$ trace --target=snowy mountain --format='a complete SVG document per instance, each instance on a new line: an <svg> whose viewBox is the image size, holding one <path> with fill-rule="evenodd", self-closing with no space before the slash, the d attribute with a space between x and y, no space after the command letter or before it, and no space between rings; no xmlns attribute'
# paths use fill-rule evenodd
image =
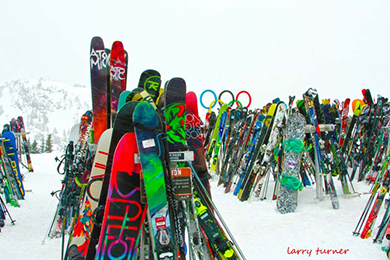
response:
<svg viewBox="0 0 390 260"><path fill-rule="evenodd" d="M67 142L69 137L71 128L80 121L80 118L85 111L91 109L91 95L89 87L74 84L70 85L58 82L42 79L35 80L19 80L2 83L0 85L0 123L7 124L11 119L23 115L26 131L31 133L27 136L31 143L36 140L39 147L46 139L49 134L52 134L53 149L62 149Z"/></svg>

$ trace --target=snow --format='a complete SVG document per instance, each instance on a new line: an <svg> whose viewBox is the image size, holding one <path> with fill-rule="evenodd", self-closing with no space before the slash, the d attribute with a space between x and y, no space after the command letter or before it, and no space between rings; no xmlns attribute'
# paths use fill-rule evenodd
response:
<svg viewBox="0 0 390 260"><path fill-rule="evenodd" d="M61 245L60 239L53 239L47 238L42 246L42 242L48 229L55 212L57 203L57 199L49 194L54 190L61 189L61 181L62 177L56 172L57 164L54 159L57 155L56 153L38 155L32 154L32 161L34 172L30 173L25 169L21 170L25 176L24 186L26 190L32 190L32 192L27 192L24 201L21 201L21 208L16 208L12 207L7 203L7 207L12 217L16 221L14 226L11 225L9 219L6 220L6 225L0 234L0 260L15 260L20 259L29 260L60 259Z"/></svg>
<svg viewBox="0 0 390 260"><path fill-rule="evenodd" d="M217 186L217 182L212 180L212 193L213 199L234 237L248 260L265 259L273 260L286 259L346 259L352 260L365 259L386 259L385 253L381 251L381 246L387 246L387 240L381 245L373 244L371 239L364 240L351 235L367 202L369 195L347 198L339 195L340 203L340 209L334 210L331 206L330 200L326 198L322 201L315 200L315 187L304 188L299 195L299 206L295 213L281 215L276 209L275 202L271 200L239 202L232 194L225 194L223 189ZM20 208L14 208L7 204L12 217L16 220L16 225L11 225L8 218L5 225L0 234L0 260L52 260L61 258L61 239L55 239L45 238L56 209L57 199L51 196L51 192L60 189L62 176L56 172L57 164L54 159L62 153L46 154L32 155L32 161L35 172L30 173L23 169L25 177L25 188L33 191L26 194L26 199L22 201ZM317 255L316 249L343 250L344 254ZM365 192L369 191L369 186L363 183L354 183L356 191ZM309 250L302 255L302 250L299 255L290 253L305 249ZM272 196L273 182L271 182L268 198ZM339 189L338 194L342 194L340 184L335 179L336 185ZM376 224L381 222L381 213Z"/></svg>

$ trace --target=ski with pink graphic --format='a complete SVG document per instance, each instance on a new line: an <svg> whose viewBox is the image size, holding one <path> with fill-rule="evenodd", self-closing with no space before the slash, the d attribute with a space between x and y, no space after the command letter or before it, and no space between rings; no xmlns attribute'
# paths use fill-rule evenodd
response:
<svg viewBox="0 0 390 260"><path fill-rule="evenodd" d="M108 193L103 220L99 243L97 250L95 259L135 259L138 242L139 233L145 218L145 205L140 202L140 179L141 165L137 161L138 151L135 134L131 132L124 135L117 145L113 160L113 165Z"/></svg>

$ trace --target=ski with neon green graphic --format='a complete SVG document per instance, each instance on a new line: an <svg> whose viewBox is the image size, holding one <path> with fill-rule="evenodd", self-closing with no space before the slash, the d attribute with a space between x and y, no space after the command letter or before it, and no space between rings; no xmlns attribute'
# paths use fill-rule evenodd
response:
<svg viewBox="0 0 390 260"><path fill-rule="evenodd" d="M281 184L278 197L277 206L278 211L283 214L293 212L296 210L298 203L298 190L301 190L303 186L299 178L302 152L305 150L303 140L305 136L305 129L306 121L303 115L299 112L295 112L288 118L286 132L286 139L283 143L284 152L283 165L283 173L279 177L279 183Z"/></svg>
<svg viewBox="0 0 390 260"><path fill-rule="evenodd" d="M199 179L195 177L194 182L194 197L196 213L201 230L204 235L207 242L210 246L211 251L213 259L223 260L227 260L244 259L239 257L237 253L232 246L233 243L229 240L217 219L214 214L212 210L216 210L208 201L206 192L202 186Z"/></svg>
<svg viewBox="0 0 390 260"><path fill-rule="evenodd" d="M206 157L206 158L208 162L211 158L212 155L212 160L210 170L210 172L214 173L216 172L218 156L221 143L221 139L223 131L224 125L223 123L221 126L221 118L224 113L226 117L227 116L225 112L228 109L228 105L223 103L219 111L214 129Z"/></svg>
<svg viewBox="0 0 390 260"><path fill-rule="evenodd" d="M182 151L186 150L185 137L186 106L186 84L183 78L174 78L169 80L165 88L164 94L165 100L165 111L164 111L167 128L167 135L168 147L170 152L175 151L175 152Z"/></svg>
<svg viewBox="0 0 390 260"><path fill-rule="evenodd" d="M167 133L167 142L169 151L174 193L178 206L179 218L177 218L178 223L181 228L183 237L180 237L183 248L185 243L189 245L186 256L185 251L180 253L180 258L185 260L187 256L195 260L197 255L204 259L203 253L199 239L200 236L197 234L198 239L194 239L194 232L191 228L190 217L194 215L193 211L194 207L192 201L191 169L185 166L187 161L192 160L191 156L186 156L193 153L189 152L186 143L186 117L187 113L186 106L186 82L181 78L173 78L166 83L164 94L164 110ZM194 245L194 241L198 241L197 245ZM195 226L192 227L196 230Z"/></svg>
<svg viewBox="0 0 390 260"><path fill-rule="evenodd" d="M177 247L179 252L181 256L185 255L185 247L184 243L181 238L183 237L182 229L179 223L178 217L180 209L177 202L174 198L174 194L172 190L173 182L171 174L171 170L169 154L168 142L166 137L167 135L166 131L167 131L165 123L161 113L158 109L152 98L147 91L142 88L138 87L132 91L131 95L129 95L128 99L133 100L145 101L151 105L155 110L159 119L162 124L162 134L164 137L160 144L163 144L163 149L162 149L164 153L160 155L164 164L165 183L168 191L167 196L168 203L170 212L172 219L171 223L173 224L172 228ZM162 89L160 89L160 94L157 100L159 103L159 108L163 107L163 103L164 99L159 100L161 97Z"/></svg>
<svg viewBox="0 0 390 260"><path fill-rule="evenodd" d="M136 107L134 111L133 120L140 157L145 188L148 204L149 216L149 223L152 235L151 237L153 253L156 259L177 259L178 254L174 237L173 226L171 226L171 215L168 207L167 192L167 188L165 182L165 165L163 161L165 154L163 140L163 123L157 114L157 112L153 106L147 102L142 101Z"/></svg>
<svg viewBox="0 0 390 260"><path fill-rule="evenodd" d="M230 122L231 110L228 106L228 109L222 113L219 125L218 136L217 140L216 145L213 152L214 154L211 163L210 168L216 175L220 176L222 171L222 161L225 155L226 149L226 141L230 128Z"/></svg>

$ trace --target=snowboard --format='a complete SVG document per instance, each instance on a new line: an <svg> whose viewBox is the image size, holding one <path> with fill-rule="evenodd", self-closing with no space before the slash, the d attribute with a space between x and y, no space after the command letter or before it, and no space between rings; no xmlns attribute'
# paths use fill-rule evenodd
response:
<svg viewBox="0 0 390 260"><path fill-rule="evenodd" d="M288 213L295 212L298 204L298 189L303 187L299 185L299 177L303 145L303 141L305 134L305 129L306 121L303 115L298 112L293 112L291 116L288 118L286 130L285 140L283 145L284 153L282 173L279 177L280 188L277 200L277 208L279 212L283 214ZM294 151L294 147L298 147L298 149ZM295 187L291 184L296 184Z"/></svg>
<svg viewBox="0 0 390 260"><path fill-rule="evenodd" d="M91 235L90 242L88 247L88 251L86 256L86 260L90 260L95 259L96 250L96 246L99 241L101 230L101 222L103 221L104 209L108 193L108 190L113 162L113 157L117 144L124 134L128 133L133 131L133 125L131 121L131 117L137 102L127 102L118 113L114 124L113 129L107 160L106 166L103 179L101 191L97 208L95 212L96 216L95 221Z"/></svg>
<svg viewBox="0 0 390 260"><path fill-rule="evenodd" d="M140 202L140 176L141 166L138 161L138 150L134 132L129 132L124 135L119 142L116 148L113 160L113 164L107 199L104 214L101 233L95 259L135 259L137 247L139 242L138 238L143 224L146 212L145 205Z"/></svg>

